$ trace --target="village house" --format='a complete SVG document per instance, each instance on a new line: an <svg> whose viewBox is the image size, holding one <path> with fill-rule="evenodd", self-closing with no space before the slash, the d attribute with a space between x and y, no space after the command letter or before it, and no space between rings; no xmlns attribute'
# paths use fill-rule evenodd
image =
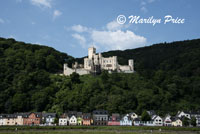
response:
<svg viewBox="0 0 200 134"><path fill-rule="evenodd" d="M92 125L93 121L91 117L91 113L83 113L83 120L82 124L88 126Z"/></svg>
<svg viewBox="0 0 200 134"><path fill-rule="evenodd" d="M16 123L16 120L14 114L6 114L6 116L4 117L6 117L4 121L6 122L4 124L9 126L12 125L10 126L14 125L18 125Z"/></svg>
<svg viewBox="0 0 200 134"><path fill-rule="evenodd" d="M69 125L77 125L77 119L75 115L73 115L69 117Z"/></svg>
<svg viewBox="0 0 200 134"><path fill-rule="evenodd" d="M127 114L121 117L123 118L120 120L120 125L125 126L132 126L132 121L129 115Z"/></svg>
<svg viewBox="0 0 200 134"><path fill-rule="evenodd" d="M68 113L64 113L60 116L59 120L59 124L60 126L69 125L69 118L67 114Z"/></svg>
<svg viewBox="0 0 200 134"><path fill-rule="evenodd" d="M136 118L135 120L134 118L133 125L136 126L154 126L154 125L153 121L142 121L138 118Z"/></svg>
<svg viewBox="0 0 200 134"><path fill-rule="evenodd" d="M18 125L24 125L24 122L23 113L16 113L18 114L14 114L15 118L15 124Z"/></svg>
<svg viewBox="0 0 200 134"><path fill-rule="evenodd" d="M163 119L163 122L164 126L172 126L172 122L171 117L170 115L166 115Z"/></svg>
<svg viewBox="0 0 200 134"><path fill-rule="evenodd" d="M42 121L42 113L36 113L32 112L26 115L24 115L23 121L23 125L40 125Z"/></svg>
<svg viewBox="0 0 200 134"><path fill-rule="evenodd" d="M77 125L82 125L83 121L82 114L82 112L77 112Z"/></svg>
<svg viewBox="0 0 200 134"><path fill-rule="evenodd" d="M163 126L163 120L160 116L156 115L154 115L152 116L153 124L156 126Z"/></svg>
<svg viewBox="0 0 200 134"><path fill-rule="evenodd" d="M195 117L196 119L196 126L200 127L200 111L196 112L191 112L191 117Z"/></svg>
<svg viewBox="0 0 200 134"><path fill-rule="evenodd" d="M174 118L172 118L172 126L178 127L182 127L183 125L182 124L182 120L180 118L176 117Z"/></svg>
<svg viewBox="0 0 200 134"><path fill-rule="evenodd" d="M57 113L42 113L42 119L44 123L44 125L50 126L55 125L54 120L55 122L56 114Z"/></svg>
<svg viewBox="0 0 200 134"><path fill-rule="evenodd" d="M111 114L113 115L109 118L108 125L111 126L115 126L120 125L120 115L116 113L115 114Z"/></svg>
<svg viewBox="0 0 200 134"><path fill-rule="evenodd" d="M0 114L0 126L5 125L5 114Z"/></svg>
<svg viewBox="0 0 200 134"><path fill-rule="evenodd" d="M186 118L191 119L191 116L189 112L185 111L178 111L177 115L175 116L180 118L184 117L188 117Z"/></svg>
<svg viewBox="0 0 200 134"><path fill-rule="evenodd" d="M93 111L93 117L94 125L107 125L108 119L108 112L105 110L97 110Z"/></svg>
<svg viewBox="0 0 200 134"><path fill-rule="evenodd" d="M69 111L68 113L69 121L69 125L77 125L77 111Z"/></svg>
<svg viewBox="0 0 200 134"><path fill-rule="evenodd" d="M132 120L134 120L139 117L138 116L136 113L132 112L128 114L130 115L128 116L130 116Z"/></svg>

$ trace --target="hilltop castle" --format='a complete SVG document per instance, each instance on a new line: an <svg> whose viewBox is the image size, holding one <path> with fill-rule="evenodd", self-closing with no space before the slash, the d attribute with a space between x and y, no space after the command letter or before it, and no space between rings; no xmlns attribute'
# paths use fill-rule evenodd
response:
<svg viewBox="0 0 200 134"><path fill-rule="evenodd" d="M84 58L84 65L80 64L79 65L76 61L72 66L72 68L70 68L69 69L68 64L64 64L64 75L69 75L73 73L74 72L78 73L79 75L90 74L97 74L101 72L103 70L107 70L110 72L114 72L112 71L118 72L129 73L133 73L134 71L134 63L133 59L129 59L128 61L128 65L119 65L117 60L117 56L114 56L106 58L101 55L101 53L97 54L96 53L96 48L92 47L91 47L89 48L88 49L88 57L86 58Z"/></svg>

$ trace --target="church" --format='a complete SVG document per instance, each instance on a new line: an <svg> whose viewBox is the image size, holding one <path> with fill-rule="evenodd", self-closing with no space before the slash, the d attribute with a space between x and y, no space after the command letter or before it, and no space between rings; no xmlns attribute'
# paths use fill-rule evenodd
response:
<svg viewBox="0 0 200 134"><path fill-rule="evenodd" d="M64 64L64 75L68 75L67 76L73 73L74 72L78 73L79 75L90 74L99 74L102 72L100 71L106 70L110 73L114 72L129 73L133 73L134 71L134 63L133 59L129 59L128 61L128 65L119 65L117 60L117 56L107 57L106 58L101 55L101 53L96 54L96 48L92 47L88 48L88 57L86 58L84 58L84 65L80 64L79 65L76 61L72 66L72 68L68 67L68 64Z"/></svg>

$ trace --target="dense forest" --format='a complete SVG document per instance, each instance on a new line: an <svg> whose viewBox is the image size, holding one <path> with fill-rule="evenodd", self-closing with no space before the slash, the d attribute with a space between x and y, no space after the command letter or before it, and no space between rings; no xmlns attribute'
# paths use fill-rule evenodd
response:
<svg viewBox="0 0 200 134"><path fill-rule="evenodd" d="M134 59L136 72L132 74L127 74L117 73L109 74L104 70L102 74L97 76L89 75L80 76L75 73L68 77L59 75L62 71L63 63L68 63L69 65L76 60L82 63L83 59L75 59L67 54L61 53L52 48L44 46L29 44L22 42L15 41L14 39L8 39L0 38L0 113L26 112L29 111L42 111L55 112L59 114L65 111L74 110L85 112L90 112L95 109L104 109L109 111L109 113L124 113L134 111L141 114L143 110L154 110L161 115L168 113L174 114L179 110L200 110L200 39L183 41L168 43L163 43L141 48L122 51L111 51L103 53L104 57L113 56L118 56L118 60L120 64L127 64L128 59Z"/></svg>

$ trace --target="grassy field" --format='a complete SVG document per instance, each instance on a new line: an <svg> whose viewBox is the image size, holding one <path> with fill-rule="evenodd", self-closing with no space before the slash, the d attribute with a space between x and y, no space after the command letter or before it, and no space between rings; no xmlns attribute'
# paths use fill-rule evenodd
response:
<svg viewBox="0 0 200 134"><path fill-rule="evenodd" d="M158 134L200 134L200 128L193 128L185 127L187 128L181 127L145 127L125 126L59 126L49 127L29 126L1 126L0 129L0 134L151 134L149 133Z"/></svg>
<svg viewBox="0 0 200 134"><path fill-rule="evenodd" d="M131 131L132 132L128 131L127 132L123 131L113 131L115 130L107 131L99 131L101 130L97 131L96 130L92 131L80 130L75 130L71 131L67 130L61 131L55 130L49 131L51 130L43 131L38 131L34 130L34 131L29 130L29 131L27 130L25 131L6 131L2 132L1 130L0 134L199 134L199 132L173 132L175 131L171 132L167 132L151 131L135 131L137 132Z"/></svg>

